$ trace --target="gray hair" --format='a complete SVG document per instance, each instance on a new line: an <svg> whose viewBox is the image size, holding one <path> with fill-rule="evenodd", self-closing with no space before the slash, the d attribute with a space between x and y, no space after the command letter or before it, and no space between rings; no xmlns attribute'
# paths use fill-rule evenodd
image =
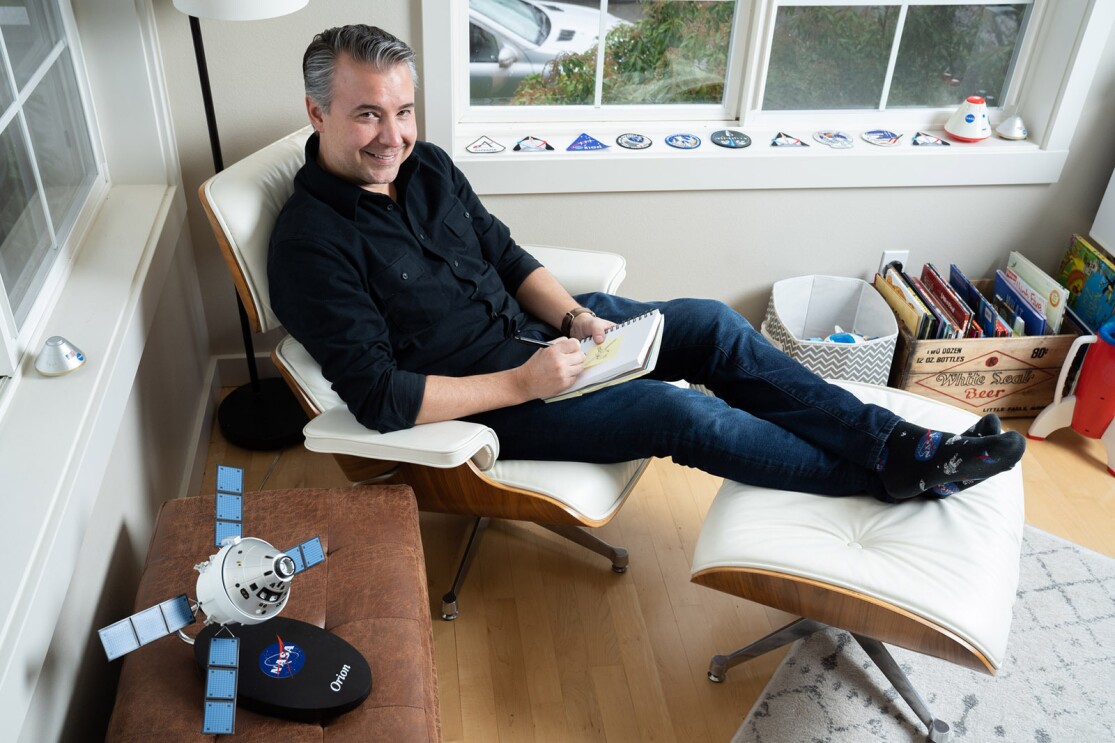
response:
<svg viewBox="0 0 1115 743"><path fill-rule="evenodd" d="M377 27L360 24L346 26L331 28L316 35L305 52L303 62L305 93L328 114L331 102L333 78L337 59L340 54L349 54L357 63L367 64L382 72L400 64L406 64L416 86L418 79L413 49L395 36Z"/></svg>

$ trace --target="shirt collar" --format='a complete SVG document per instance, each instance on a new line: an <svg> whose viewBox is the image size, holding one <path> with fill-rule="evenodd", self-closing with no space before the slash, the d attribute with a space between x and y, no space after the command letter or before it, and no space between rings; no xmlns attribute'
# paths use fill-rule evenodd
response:
<svg viewBox="0 0 1115 743"><path fill-rule="evenodd" d="M383 196L365 190L326 171L318 164L319 134L314 131L305 142L305 163L296 177L310 194L327 204L341 215L351 220L355 220L361 198L366 197ZM407 184L419 165L416 147L409 158L403 163L395 184L401 201Z"/></svg>

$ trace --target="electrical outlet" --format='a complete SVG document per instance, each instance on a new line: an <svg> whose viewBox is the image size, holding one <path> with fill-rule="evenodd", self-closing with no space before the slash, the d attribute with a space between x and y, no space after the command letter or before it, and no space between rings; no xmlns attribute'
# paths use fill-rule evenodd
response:
<svg viewBox="0 0 1115 743"><path fill-rule="evenodd" d="M879 266L880 274L886 265L894 261L898 261L902 264L904 268L909 269L908 263L909 255L909 251L905 250L888 250L883 252Z"/></svg>

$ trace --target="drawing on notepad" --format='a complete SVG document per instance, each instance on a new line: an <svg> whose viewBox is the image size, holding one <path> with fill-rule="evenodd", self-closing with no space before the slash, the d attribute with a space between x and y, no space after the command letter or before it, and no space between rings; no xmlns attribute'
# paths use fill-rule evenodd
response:
<svg viewBox="0 0 1115 743"><path fill-rule="evenodd" d="M586 357L584 368L590 368L598 364L606 362L617 356L621 343L622 338L613 338L605 340L602 344L592 346L586 353Z"/></svg>

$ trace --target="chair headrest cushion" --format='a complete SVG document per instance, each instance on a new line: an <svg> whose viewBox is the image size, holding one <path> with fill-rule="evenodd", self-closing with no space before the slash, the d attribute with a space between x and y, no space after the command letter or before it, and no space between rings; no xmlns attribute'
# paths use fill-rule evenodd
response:
<svg viewBox="0 0 1115 743"><path fill-rule="evenodd" d="M294 177L305 161L304 146L313 128L308 126L263 148L228 167L204 183L203 190L213 214L224 234L233 257L239 266L259 314L261 330L265 332L281 326L270 307L267 273L267 257L271 233L278 214L293 192Z"/></svg>

